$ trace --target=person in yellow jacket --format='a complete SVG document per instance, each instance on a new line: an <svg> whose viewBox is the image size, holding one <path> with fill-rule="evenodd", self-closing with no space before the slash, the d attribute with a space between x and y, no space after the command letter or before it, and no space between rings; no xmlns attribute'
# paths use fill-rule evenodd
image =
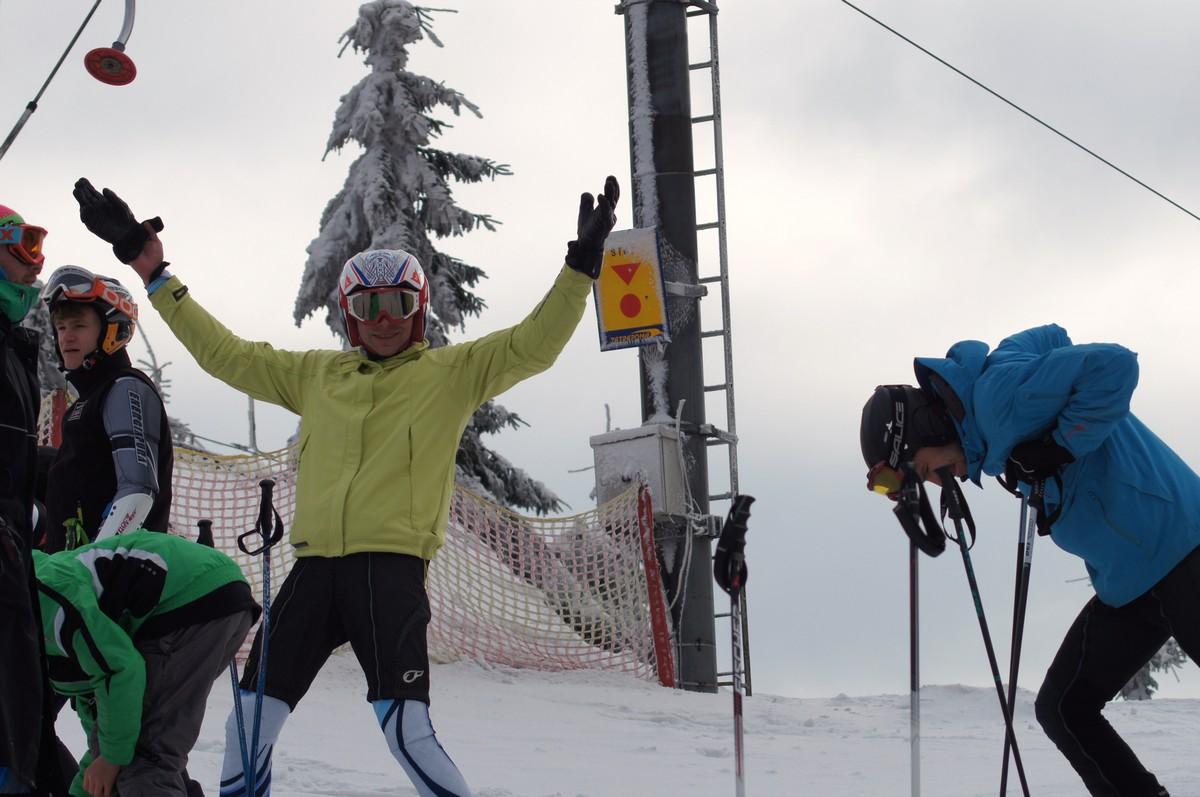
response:
<svg viewBox="0 0 1200 797"><path fill-rule="evenodd" d="M338 282L339 307L353 350L289 352L238 338L205 311L178 278L167 273L159 219L138 223L128 206L109 189L99 192L84 178L75 185L83 222L142 277L154 307L205 371L256 399L277 404L301 415L297 506L289 538L298 557L272 605L269 646L255 778L256 796L270 793L272 749L282 727L335 647L349 641L364 670L371 704L391 750L422 797L463 797L471 791L437 739L429 719L429 666L425 632L430 616L424 581L427 565L443 542L454 478L456 449L467 423L478 406L519 382L550 367L578 325L602 262L604 241L614 224L619 185L610 175L600 196L581 195L576 241L570 241L564 265L547 294L519 324L466 343L431 349L424 336L429 309L429 283L416 257L400 250L372 250L355 255L345 264ZM236 719L231 711L220 793L224 797L247 794ZM241 685L245 718L252 715L262 633L258 634Z"/></svg>

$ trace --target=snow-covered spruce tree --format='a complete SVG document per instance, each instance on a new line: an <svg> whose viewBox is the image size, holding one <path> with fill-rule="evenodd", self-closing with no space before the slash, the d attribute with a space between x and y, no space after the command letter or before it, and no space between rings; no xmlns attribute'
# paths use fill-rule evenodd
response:
<svg viewBox="0 0 1200 797"><path fill-rule="evenodd" d="M40 334L40 346L38 367L41 396L44 398L56 390L66 388L65 376L59 367L54 329L45 303L39 300L23 320L22 325L35 330ZM36 284L39 289L45 286L40 282Z"/></svg>
<svg viewBox="0 0 1200 797"><path fill-rule="evenodd" d="M341 98L325 153L339 150L353 140L363 152L351 165L345 184L323 211L318 236L311 242L293 316L297 324L323 308L329 327L344 340L346 336L337 307L337 278L345 261L358 252L373 249L401 249L416 255L425 268L431 288L431 312L426 331L431 346L446 345L451 329L462 329L466 316L477 316L485 304L472 290L485 272L437 250L433 240L459 236L476 229L494 230L497 222L487 215L469 211L455 204L448 181L474 183L510 173L507 167L482 157L449 152L430 146L448 125L432 114L441 107L459 116L464 108L481 118L478 108L457 91L407 69L409 46L424 38L443 46L431 29L430 12L403 0L373 0L360 6L357 23L342 36L346 46L364 54L370 73ZM490 400L474 416L463 436L457 455L457 479L467 487L488 494L500 503L544 513L561 508L561 501L547 488L483 444L480 435L526 424L516 415Z"/></svg>
<svg viewBox="0 0 1200 797"><path fill-rule="evenodd" d="M1153 674L1157 672L1174 674L1187 663L1188 657L1179 646L1175 639L1171 638L1152 658L1121 690L1120 695L1127 700L1149 700L1158 687L1158 683Z"/></svg>

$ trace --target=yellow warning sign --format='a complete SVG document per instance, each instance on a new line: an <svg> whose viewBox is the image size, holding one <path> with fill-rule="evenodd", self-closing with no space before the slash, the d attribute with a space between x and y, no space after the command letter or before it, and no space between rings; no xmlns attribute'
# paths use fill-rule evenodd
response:
<svg viewBox="0 0 1200 797"><path fill-rule="evenodd" d="M659 260L656 229L651 228L615 231L607 237L601 273L593 288L597 314L601 351L669 341L664 283Z"/></svg>

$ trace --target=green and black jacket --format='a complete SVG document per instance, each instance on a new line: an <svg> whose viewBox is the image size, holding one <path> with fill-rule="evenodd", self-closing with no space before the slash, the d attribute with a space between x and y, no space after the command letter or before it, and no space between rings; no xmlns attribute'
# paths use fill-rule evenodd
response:
<svg viewBox="0 0 1200 797"><path fill-rule="evenodd" d="M51 555L35 551L34 558L51 684L57 692L75 698L75 707L90 738L94 729L101 755L114 764L130 763L140 731L145 683L145 663L135 643L248 609L259 611L238 564L221 552L172 535L140 530Z"/></svg>

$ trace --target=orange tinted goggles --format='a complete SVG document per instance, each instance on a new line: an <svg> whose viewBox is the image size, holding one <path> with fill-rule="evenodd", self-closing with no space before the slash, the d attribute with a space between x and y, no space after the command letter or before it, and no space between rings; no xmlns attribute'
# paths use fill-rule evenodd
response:
<svg viewBox="0 0 1200 797"><path fill-rule="evenodd" d="M16 257L23 262L29 265L41 265L44 261L44 256L42 252L43 241L47 234L45 229L34 225L23 224L19 225L6 225L0 226L0 245L9 246Z"/></svg>

